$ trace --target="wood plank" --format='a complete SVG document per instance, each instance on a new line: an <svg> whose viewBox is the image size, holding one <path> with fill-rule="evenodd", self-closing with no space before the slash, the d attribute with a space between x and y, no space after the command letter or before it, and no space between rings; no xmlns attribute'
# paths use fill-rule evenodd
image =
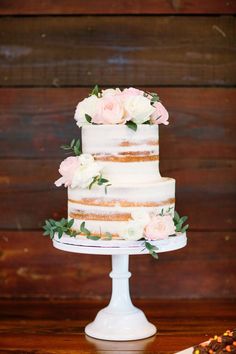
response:
<svg viewBox="0 0 236 354"><path fill-rule="evenodd" d="M96 83L106 85L177 85L198 85L221 86L234 85L236 76L235 51L235 27L236 19L232 16L195 16L160 16L116 16L111 18L107 16L93 16L75 17L48 16L43 17L1 17L0 48L0 86L65 86L92 85Z"/></svg>
<svg viewBox="0 0 236 354"><path fill-rule="evenodd" d="M175 178L177 182L176 191L176 208L181 214L188 215L191 228L195 230L236 230L234 213L236 206L236 189L235 185L236 175L236 164L235 160L200 160L182 159L180 160L163 160L161 163L161 169L162 175ZM54 182L59 176L58 172L59 160L0 160L0 189L1 201L4 206L1 211L0 228L9 229L39 229L46 218L52 217L56 219L67 216L67 201L66 190L64 187L58 188L54 186Z"/></svg>
<svg viewBox="0 0 236 354"><path fill-rule="evenodd" d="M63 153L59 147L68 142L79 134L79 130L75 124L73 117L76 104L89 94L90 88L52 88L48 89L38 88L31 89L27 88L0 88L0 118L2 125L0 144L0 158L63 158ZM234 159L235 140L234 133L236 126L235 115L236 107L236 88L151 88L146 89L158 92L164 104L170 113L170 123L168 127L160 126L161 162L169 158L176 159L186 158L197 159Z"/></svg>
<svg viewBox="0 0 236 354"><path fill-rule="evenodd" d="M90 0L89 2L82 0L59 0L55 1L51 0L37 2L33 0L23 0L19 3L14 0L1 0L0 13L2 15L38 15L42 14L53 15L98 14L100 15L105 14L113 15L114 14L168 14L232 14L236 12L236 3L232 0L216 0L212 1L200 0L170 0L147 0L144 2L141 0L101 0L98 2L95 0Z"/></svg>
<svg viewBox="0 0 236 354"><path fill-rule="evenodd" d="M96 340L84 335L84 326L93 319L97 311L105 305L105 303L92 300L88 301L55 300L45 301L17 301L1 301L0 306L3 314L0 326L1 342L1 353L14 353L18 352L32 354L36 352L45 354L62 353L74 354L78 352L78 348L81 353L135 353L170 354L203 341L216 334L220 335L227 329L235 326L235 301L223 300L171 300L137 301L137 305L143 309L152 323L158 326L158 335L141 341L117 342Z"/></svg>
<svg viewBox="0 0 236 354"><path fill-rule="evenodd" d="M108 275L110 268L110 260L108 256L78 255L57 250L53 248L49 239L42 236L41 232L29 231L14 232L6 231L1 231L0 235L1 263L0 277L1 297L11 297L15 298L24 297L36 298L61 297L102 299L110 297L111 285ZM206 232L189 232L188 243L187 247L178 251L161 254L158 261L148 256L139 256L131 257L130 263L130 269L133 274L131 281L131 290L134 298L223 298L235 298L236 292L235 271L236 261L235 257L236 237L235 232Z"/></svg>

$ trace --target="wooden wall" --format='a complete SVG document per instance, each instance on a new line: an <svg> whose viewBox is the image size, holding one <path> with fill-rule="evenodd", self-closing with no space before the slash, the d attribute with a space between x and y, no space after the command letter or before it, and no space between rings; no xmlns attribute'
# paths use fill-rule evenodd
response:
<svg viewBox="0 0 236 354"><path fill-rule="evenodd" d="M57 168L64 155L59 146L79 134L73 119L74 110L78 101L87 95L95 83L104 86L136 86L158 92L169 111L171 123L169 127L161 127L161 175L177 178L177 208L181 214L188 214L191 227L188 247L182 250L161 255L158 262L147 256L131 256L132 288L133 296L147 298L236 297L235 269L236 265L235 185L236 171L235 149L236 77L236 30L234 14L236 9L236 2L232 0L94 0L22 1L1 0L0 5L0 178L1 208L0 229L0 297L107 297L110 292L110 282L107 275L110 265L110 257L68 254L53 249L49 240L42 237L41 226L46 217L59 218L66 215L66 191L53 187L53 181L58 177Z"/></svg>

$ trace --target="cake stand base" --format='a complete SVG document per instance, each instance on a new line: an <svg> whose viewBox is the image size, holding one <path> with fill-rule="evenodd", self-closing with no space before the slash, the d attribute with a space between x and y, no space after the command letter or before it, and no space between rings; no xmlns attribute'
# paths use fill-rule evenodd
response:
<svg viewBox="0 0 236 354"><path fill-rule="evenodd" d="M109 305L105 308L99 311L94 321L86 326L85 333L90 336L99 339L107 340L124 341L141 339L149 337L156 333L156 328L153 324L149 323L142 311L134 306L131 301L129 291L129 285L128 280L132 274L128 270L128 255L112 255L112 272L109 274L112 279L112 296Z"/></svg>
<svg viewBox="0 0 236 354"><path fill-rule="evenodd" d="M134 307L133 311L129 313L123 314L114 314L109 312L108 308L105 308L98 313L94 321L86 326L85 333L89 336L99 339L117 341L126 341L142 339L153 336L157 330L153 324L149 323L146 317L142 311Z"/></svg>
<svg viewBox="0 0 236 354"><path fill-rule="evenodd" d="M129 279L131 274L128 270L129 255L147 254L148 250L144 246L143 242L136 241L134 245L122 240L122 247L114 242L108 241L101 241L102 243L98 241L88 240L84 242L79 239L66 236L60 239L57 237L54 238L53 243L54 247L64 251L70 252L99 255L112 255L112 272L109 274L112 279L112 293L109 305L103 309L99 311L94 321L86 326L85 333L89 336L98 339L116 341L127 341L147 338L153 336L157 331L155 326L148 321L144 313L133 305L130 297L129 286ZM168 239L152 242L158 249L158 253L173 251L181 248L185 246L187 242L186 233L179 234L175 237L169 237Z"/></svg>

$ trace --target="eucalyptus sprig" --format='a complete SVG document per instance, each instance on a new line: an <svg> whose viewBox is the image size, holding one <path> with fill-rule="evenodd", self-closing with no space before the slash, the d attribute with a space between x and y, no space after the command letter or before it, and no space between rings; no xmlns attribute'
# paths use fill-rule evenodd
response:
<svg viewBox="0 0 236 354"><path fill-rule="evenodd" d="M91 235L91 233L85 226L85 221L83 221L80 226L80 233L84 234L85 236L86 234L87 239L95 240L99 240L100 238L100 236Z"/></svg>
<svg viewBox="0 0 236 354"><path fill-rule="evenodd" d="M158 248L147 241L146 240L144 241L145 247L149 252L149 253L153 258L158 259L158 253L157 255Z"/></svg>
<svg viewBox="0 0 236 354"><path fill-rule="evenodd" d="M102 96L101 95L101 91L98 85L96 84L90 94L90 96L95 95L98 97Z"/></svg>
<svg viewBox="0 0 236 354"><path fill-rule="evenodd" d="M110 181L102 177L101 173L100 175L94 177L88 188L90 189L96 184L100 186L103 185L105 186L105 192L107 195L107 189L110 185L111 187L111 183L108 182Z"/></svg>
<svg viewBox="0 0 236 354"><path fill-rule="evenodd" d="M60 147L64 150L68 151L70 153L71 151L77 156L81 155L82 151L81 150L81 146L80 139L73 139L69 145L63 145Z"/></svg>
<svg viewBox="0 0 236 354"><path fill-rule="evenodd" d="M187 216L180 217L178 213L175 210L174 215L174 216L173 220L175 225L176 231L177 232L179 232L184 233L189 227L189 226L187 223L184 227L183 225L188 218Z"/></svg>
<svg viewBox="0 0 236 354"><path fill-rule="evenodd" d="M76 235L76 231L72 230L71 229L72 226L74 222L74 219L70 219L70 220L63 218L61 220L57 221L53 219L51 219L45 220L45 224L43 227L44 231L43 235L48 236L52 239L54 238L55 234L58 234L58 238L60 239L64 233L69 236L71 237L75 237Z"/></svg>

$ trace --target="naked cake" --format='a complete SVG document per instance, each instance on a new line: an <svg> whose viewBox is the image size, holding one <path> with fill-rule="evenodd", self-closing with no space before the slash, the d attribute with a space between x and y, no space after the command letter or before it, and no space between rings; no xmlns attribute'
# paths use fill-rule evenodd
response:
<svg viewBox="0 0 236 354"><path fill-rule="evenodd" d="M169 125L169 115L156 93L145 92L134 88L100 90L96 85L89 97L78 103L75 113L76 124L81 128L81 140L76 138L62 148L73 155L66 158L61 164L59 170L61 176L54 184L59 187L63 185L68 188L68 217L57 221L50 219L46 221L44 228L46 235L61 237L74 237L81 239L113 241L118 240L134 241L145 240L145 246L149 248L150 253L155 256L155 247L149 242L175 236L186 231L189 225L183 225L188 217L180 217L175 210L175 179L167 177L161 177L159 169L159 124Z"/></svg>

